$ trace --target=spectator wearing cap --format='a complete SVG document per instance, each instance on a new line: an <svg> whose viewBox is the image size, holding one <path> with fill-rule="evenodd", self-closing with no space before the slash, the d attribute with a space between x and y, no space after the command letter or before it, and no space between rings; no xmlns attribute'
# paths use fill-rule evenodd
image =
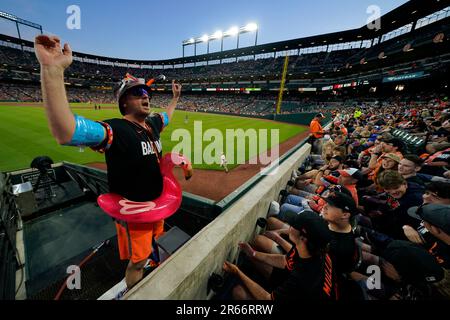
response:
<svg viewBox="0 0 450 320"><path fill-rule="evenodd" d="M426 185L426 189L425 193L423 197L424 203L435 204L450 205L450 183L439 181L434 181Z"/></svg>
<svg viewBox="0 0 450 320"><path fill-rule="evenodd" d="M330 191L330 187L335 186L343 187L353 198L357 206L359 202L357 191L356 184L363 179L362 173L356 169L339 170L332 172L329 176L324 176L325 166L319 170L315 179L318 184L320 180L320 186L315 184L314 187L317 186L314 191L310 189L306 191L293 188L289 188L287 192L291 193L287 198L285 203L281 206L280 213L281 218L286 212L292 211L295 212L312 209L313 211L320 212L324 204L323 200L320 197L320 195L326 196Z"/></svg>
<svg viewBox="0 0 450 320"><path fill-rule="evenodd" d="M450 183L438 182L432 182L428 184L427 183L425 192L423 196L423 207L430 204L435 205L450 206ZM417 229L411 227L407 225L403 227L406 237L412 242L419 244L423 244L428 243L434 240L427 237L428 231L422 223ZM417 218L417 215L412 215L411 212L415 213L418 207L414 207L408 210L408 214L413 217Z"/></svg>
<svg viewBox="0 0 450 320"><path fill-rule="evenodd" d="M391 153L396 154L399 158L403 158L402 152L404 147L403 143L400 139L392 137L389 133L389 135L385 135L380 139L382 143L377 146L371 150L371 158L369 164L369 169L374 170L380 167L383 158L382 156L386 154Z"/></svg>
<svg viewBox="0 0 450 320"><path fill-rule="evenodd" d="M35 39L35 53L40 63L42 79L41 83L47 117L53 135L59 144L73 147L88 146L105 154L108 176L109 191L118 194L122 197L137 202L145 202L154 200L160 196L163 190L163 179L159 165L159 159L162 151L160 134L169 123L174 113L181 94L181 85L172 82L173 98L164 112L152 115L150 107L150 88L142 81L128 74L114 90L120 113L124 115L122 119L109 119L101 123L73 114L69 106L64 83L64 70L72 64L72 51L68 43L64 47L64 52L61 51L60 40L57 36L38 35ZM145 265L152 251L152 240L163 233L164 220L148 224L128 223L116 221L120 259L129 261L125 274L125 281L129 290L142 279ZM146 152L142 146L147 145L152 152Z"/></svg>
<svg viewBox="0 0 450 320"><path fill-rule="evenodd" d="M373 256L370 263L372 265L379 265L383 273L381 290L375 290L367 288L365 290L368 295L377 299L404 300L424 300L430 298L430 285L446 285L446 281L444 271L434 257L424 248L416 244L407 241L397 240L392 240L382 252L380 256ZM352 272L351 277L355 280L365 280L360 283L367 285L368 281L368 277L362 275L357 272ZM448 287L444 286L448 291Z"/></svg>
<svg viewBox="0 0 450 320"><path fill-rule="evenodd" d="M234 275L242 282L232 289L233 299L240 300L273 300L277 301L308 300L334 300L338 297L334 266L331 258L327 253L329 244L332 239L332 235L325 221L315 213L306 210L302 215L292 214L287 217L290 226L289 233L289 238L293 245L288 255L278 255L268 254L256 251L249 244L240 244L241 249L253 262L265 265L264 276L278 279L278 283L272 285L273 290L267 290L251 279L235 265L225 261L223 270Z"/></svg>
<svg viewBox="0 0 450 320"><path fill-rule="evenodd" d="M330 193L338 191L346 194L351 197L353 197L353 193L346 187L338 184L339 178L334 175L335 174L339 174L338 171L332 175L321 178L326 184L323 186L321 186L317 189L316 194L309 193L301 190L297 190L298 195L291 194L287 198L284 204L282 204L278 217L283 220L284 216L287 212L293 212L300 213L306 210L311 210L319 214L326 203L323 198L329 195ZM353 186L349 185L350 189ZM356 187L354 191L356 193Z"/></svg>
<svg viewBox="0 0 450 320"><path fill-rule="evenodd" d="M408 212L412 217L422 220L427 231L431 234L433 239L428 238L428 241L424 242L423 244L435 258L438 263L445 269L445 279L441 282L436 284L435 286L437 290L444 298L449 299L450 297L450 221L450 205L434 204L426 204L420 207L411 208Z"/></svg>
<svg viewBox="0 0 450 320"><path fill-rule="evenodd" d="M422 238L422 242L417 244L423 244L432 254L433 252L440 264L448 270L450 267L450 204L444 204L424 203L423 206L410 208L407 213L412 217L423 222L425 229L433 236L431 237L427 236Z"/></svg>
<svg viewBox="0 0 450 320"><path fill-rule="evenodd" d="M398 170L398 166L401 160L401 158L397 155L394 153L386 153L381 156L382 162L381 168L385 170Z"/></svg>
<svg viewBox="0 0 450 320"><path fill-rule="evenodd" d="M328 222L328 227L332 233L333 239L330 245L330 255L332 256L338 276L352 272L356 264L356 258L357 254L355 240L355 236L353 232L352 223L358 212L355 201L348 195L341 192L334 192L324 199L326 203L321 212L322 217Z"/></svg>
<svg viewBox="0 0 450 320"><path fill-rule="evenodd" d="M353 168L349 168L351 169L341 170L338 171L339 175L338 182L337 184L343 186L348 190L349 190L357 206L359 205L359 199L357 189L357 184L362 181L364 180L364 176L360 170Z"/></svg>
<svg viewBox="0 0 450 320"><path fill-rule="evenodd" d="M355 241L355 236L353 232L352 225L354 218L358 212L354 201L350 195L339 191L331 192L324 200L326 202L320 214L327 223L332 235L329 253L335 266L336 274L338 280L341 296L348 295L346 288L348 288L345 276L353 271L358 261L358 252ZM277 218L271 217L268 222L268 231L263 235L258 235L255 239L253 246L265 252L272 253L279 252L277 246L284 247L280 233L284 230L288 229L289 225Z"/></svg>
<svg viewBox="0 0 450 320"><path fill-rule="evenodd" d="M333 174L333 173L343 169L343 164L344 160L341 156L337 155L338 156L333 156L328 165L326 165L317 170L314 179L314 184L318 186L320 186L324 185L322 179L324 176L328 176Z"/></svg>
<svg viewBox="0 0 450 320"><path fill-rule="evenodd" d="M434 283L438 283L444 279L444 271L433 256L420 246L407 241L395 240L390 243L382 253L380 265L383 273L389 280L384 283L391 287L389 296L394 294L396 299L407 300L417 300L430 298L429 293L428 286Z"/></svg>
<svg viewBox="0 0 450 320"><path fill-rule="evenodd" d="M338 156L334 156L329 160L328 164L322 167L318 170L312 170L302 175L297 179L296 184L296 189L301 190L311 193L315 193L318 187L324 185L321 179L323 176L327 176L338 170L341 170L343 167L343 161L342 157ZM294 188L289 191L294 194L298 194Z"/></svg>
<svg viewBox="0 0 450 320"><path fill-rule="evenodd" d="M318 113L313 119L310 124L310 132L313 148L315 152L312 153L321 153L321 140L324 136L325 132L321 124L321 122L325 117L322 113Z"/></svg>
<svg viewBox="0 0 450 320"><path fill-rule="evenodd" d="M398 166L401 160L401 158L397 155L393 153L387 153L385 154L384 154L380 157L381 161L381 165L379 166L374 170L372 172L369 176L370 179L374 181L376 190L382 193L382 189L379 184L378 177L384 172L389 170L398 171Z"/></svg>

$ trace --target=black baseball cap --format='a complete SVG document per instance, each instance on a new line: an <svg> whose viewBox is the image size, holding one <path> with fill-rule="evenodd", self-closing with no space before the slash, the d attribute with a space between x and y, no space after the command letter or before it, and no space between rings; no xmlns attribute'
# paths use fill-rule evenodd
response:
<svg viewBox="0 0 450 320"><path fill-rule="evenodd" d="M388 141L394 139L394 136L389 132L384 132L384 133L378 136L378 140L383 141Z"/></svg>
<svg viewBox="0 0 450 320"><path fill-rule="evenodd" d="M343 159L344 160L341 156L333 156L331 159L337 160L338 162L343 163Z"/></svg>
<svg viewBox="0 0 450 320"><path fill-rule="evenodd" d="M322 114L324 113L320 113L315 116L318 118L324 118L326 117Z"/></svg>
<svg viewBox="0 0 450 320"><path fill-rule="evenodd" d="M394 138L385 139L381 140L386 143L391 144L395 147L399 148L400 149L404 147L404 144L402 140L394 137Z"/></svg>
<svg viewBox="0 0 450 320"><path fill-rule="evenodd" d="M323 198L328 204L332 206L340 209L351 214L351 216L355 215L358 213L356 204L353 198L350 196L342 192L332 192L328 197L324 198Z"/></svg>
<svg viewBox="0 0 450 320"><path fill-rule="evenodd" d="M427 204L419 207L413 207L408 210L408 214L412 217L421 220L425 221L436 227L440 229L447 234L450 235L450 205L431 204Z"/></svg>
<svg viewBox="0 0 450 320"><path fill-rule="evenodd" d="M450 183L442 181L433 181L426 185L426 191L429 191L436 194L438 197L446 199L450 199Z"/></svg>
<svg viewBox="0 0 450 320"><path fill-rule="evenodd" d="M340 176L349 177L351 177L359 181L362 181L364 178L364 176L361 171L355 168L351 168L343 170L338 170Z"/></svg>
<svg viewBox="0 0 450 320"><path fill-rule="evenodd" d="M441 281L444 277L444 271L439 265L436 259L426 250L422 247L408 241L394 240L387 246L382 255L385 260L392 264L399 274L403 281L411 283L432 283Z"/></svg>
<svg viewBox="0 0 450 320"><path fill-rule="evenodd" d="M332 234L328 227L328 225L326 221L316 213L308 210L307 210L300 213L288 212L285 215L285 222L289 224L293 228L301 232L303 236L307 238L309 243L311 243L315 248L320 249L325 249L329 243L332 239Z"/></svg>

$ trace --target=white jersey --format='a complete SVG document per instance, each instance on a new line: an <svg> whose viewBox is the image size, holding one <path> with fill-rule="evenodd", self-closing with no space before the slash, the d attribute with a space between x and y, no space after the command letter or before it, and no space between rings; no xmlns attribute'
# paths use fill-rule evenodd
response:
<svg viewBox="0 0 450 320"><path fill-rule="evenodd" d="M221 161L221 165L228 163L227 162L225 155L221 155L220 159Z"/></svg>

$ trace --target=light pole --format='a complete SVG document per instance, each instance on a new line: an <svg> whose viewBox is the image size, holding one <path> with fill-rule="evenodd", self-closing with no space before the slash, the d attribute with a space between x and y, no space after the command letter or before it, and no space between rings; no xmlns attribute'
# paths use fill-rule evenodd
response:
<svg viewBox="0 0 450 320"><path fill-rule="evenodd" d="M216 31L213 35L208 35L206 34L199 38L192 38L188 40L183 41L183 59L185 56L185 47L187 46L194 45L194 56L197 56L197 44L207 42L207 54L211 53L210 52L210 41L216 40L220 39L221 43L221 47L220 52L223 52L224 46L224 38L237 36L237 44L236 49L239 49L240 41L240 35L246 33L255 32L255 46L257 45L258 39L258 31L259 29L257 23L250 23L243 27L240 28L235 26L231 28L225 32L220 31ZM206 63L209 64L209 61Z"/></svg>

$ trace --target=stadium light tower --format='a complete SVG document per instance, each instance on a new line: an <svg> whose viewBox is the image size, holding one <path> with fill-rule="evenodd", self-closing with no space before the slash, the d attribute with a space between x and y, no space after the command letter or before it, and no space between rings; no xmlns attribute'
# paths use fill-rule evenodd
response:
<svg viewBox="0 0 450 320"><path fill-rule="evenodd" d="M19 39L23 40L22 39L19 27L19 24L26 25L26 26L40 30L40 33L43 34L43 30L41 25L22 19L17 17L17 16L1 11L0 12L0 18L6 19L11 21L15 23L16 25L18 35Z"/></svg>
<svg viewBox="0 0 450 320"><path fill-rule="evenodd" d="M194 45L194 56L198 55L197 54L197 44L202 43L207 43L207 52L209 55L209 45L210 41L219 40L221 41L221 53L223 50L223 44L224 38L233 37L237 36L237 49L239 49L240 39L240 35L242 34L255 32L255 46L257 45L258 39L258 34L259 28L256 23L250 23L245 26L240 28L236 26L232 27L224 32L220 31L220 30L211 35L206 34L201 37L197 38L191 38L187 40L183 41L182 45L183 53L183 59L185 56L185 47L187 46Z"/></svg>
<svg viewBox="0 0 450 320"><path fill-rule="evenodd" d="M244 31L240 33L251 32L255 32L255 46L257 45L258 35L258 29L259 29L257 24L255 23L250 23L245 26L245 31Z"/></svg>

